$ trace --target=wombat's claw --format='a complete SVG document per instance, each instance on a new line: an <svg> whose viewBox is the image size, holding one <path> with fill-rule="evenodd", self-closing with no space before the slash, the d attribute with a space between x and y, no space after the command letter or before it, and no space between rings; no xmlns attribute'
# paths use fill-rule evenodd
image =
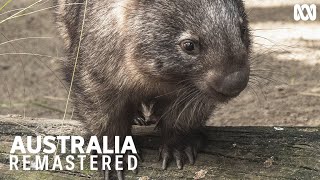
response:
<svg viewBox="0 0 320 180"><path fill-rule="evenodd" d="M104 173L104 180L110 180L110 170L105 170Z"/></svg>
<svg viewBox="0 0 320 180"><path fill-rule="evenodd" d="M180 168L180 171L183 167L183 164L182 159L183 161L182 154L180 151L176 150L174 150L173 154L175 161L176 159L176 164L179 170Z"/></svg>
<svg viewBox="0 0 320 180"><path fill-rule="evenodd" d="M117 174L118 180L124 180L124 175L123 171L117 171Z"/></svg>
<svg viewBox="0 0 320 180"><path fill-rule="evenodd" d="M184 150L187 157L191 165L194 165L195 161L196 157L197 159L197 152L198 154L197 149L198 148L196 148L189 146Z"/></svg>
<svg viewBox="0 0 320 180"><path fill-rule="evenodd" d="M170 155L169 148L166 146L162 146L164 147L160 147L159 154L159 162L162 158L162 169L165 170L167 169L168 163L170 159Z"/></svg>
<svg viewBox="0 0 320 180"><path fill-rule="evenodd" d="M143 117L135 117L133 120L133 125L146 126L147 126L147 123Z"/></svg>
<svg viewBox="0 0 320 180"><path fill-rule="evenodd" d="M104 180L112 180L116 177L110 177L111 175L111 171L109 170L105 170L104 173ZM124 175L123 171L118 170L117 172L116 170L117 174L117 179L120 180L124 180L125 178L124 179Z"/></svg>
<svg viewBox="0 0 320 180"><path fill-rule="evenodd" d="M166 145L160 148L159 159L161 160L162 158L162 169L165 170L167 169L169 162L172 156L175 159L178 169L183 169L184 161L183 163L184 155L186 155L191 165L192 165L196 162L195 161L197 154L197 149L190 146L189 146L183 150L174 149L172 150L167 146Z"/></svg>
<svg viewBox="0 0 320 180"><path fill-rule="evenodd" d="M133 154L136 156L138 160L138 162L143 162L143 160L140 154L139 149L137 154Z"/></svg>
<svg viewBox="0 0 320 180"><path fill-rule="evenodd" d="M104 176L104 180L113 180L115 179L120 180L124 180L125 178L124 174L124 170L118 170L114 171L108 170L107 166L103 172ZM134 154L130 153L126 153L124 156L124 160L123 165L128 165L128 155L135 155L137 158L139 163L140 160L141 162L141 158L139 154L140 153ZM134 172L132 173L138 174L138 168L135 169L131 171ZM114 172L116 172L117 176L116 178Z"/></svg>
<svg viewBox="0 0 320 180"><path fill-rule="evenodd" d="M126 154L124 158L125 160L124 164L125 163L127 166L128 162L128 157L127 159L128 155L133 155L137 157L138 162L142 162L142 159L140 155L139 156L139 152L138 150L137 154L131 154L133 153ZM138 174L138 168L137 168L131 171L135 174Z"/></svg>

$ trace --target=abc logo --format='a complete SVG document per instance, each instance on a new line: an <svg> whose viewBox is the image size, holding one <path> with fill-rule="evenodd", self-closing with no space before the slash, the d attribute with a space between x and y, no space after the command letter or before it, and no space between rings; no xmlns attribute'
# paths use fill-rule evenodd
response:
<svg viewBox="0 0 320 180"><path fill-rule="evenodd" d="M301 5L297 4L294 7L294 17L295 21L299 21L301 20L305 21L312 20L310 21L315 21L317 17L316 5L315 4L309 5L305 4Z"/></svg>

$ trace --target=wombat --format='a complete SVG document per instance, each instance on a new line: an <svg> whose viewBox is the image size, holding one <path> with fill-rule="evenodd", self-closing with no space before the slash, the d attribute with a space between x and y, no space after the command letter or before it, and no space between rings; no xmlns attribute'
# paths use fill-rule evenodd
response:
<svg viewBox="0 0 320 180"><path fill-rule="evenodd" d="M174 158L179 169L183 167L183 157L186 156L192 165L195 160L195 156L201 141L200 129L203 127L217 105L224 103L240 94L246 87L249 81L250 69L249 57L250 57L251 38L244 6L242 0L94 0L89 0L86 9L86 15L78 62L75 73L72 95L75 111L91 135L112 137L130 135L133 118L143 102L154 98L156 102L152 108L158 119L157 125L160 129L162 134L162 145L160 149L163 169L166 169L170 158ZM66 80L70 84L76 57L85 6L85 0L56 0L57 9L56 14L58 25L65 42L65 47L68 58L63 67ZM119 180L123 178L123 173L118 173Z"/></svg>

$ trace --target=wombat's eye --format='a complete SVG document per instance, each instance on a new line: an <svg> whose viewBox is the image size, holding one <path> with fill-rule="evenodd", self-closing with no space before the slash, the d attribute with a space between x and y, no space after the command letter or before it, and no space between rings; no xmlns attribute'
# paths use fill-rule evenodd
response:
<svg viewBox="0 0 320 180"><path fill-rule="evenodd" d="M182 47L187 51L193 51L195 48L195 44L193 42L189 41L185 42L183 42Z"/></svg>
<svg viewBox="0 0 320 180"><path fill-rule="evenodd" d="M197 46L199 45L195 42L191 40L183 40L182 42L181 40L180 46L186 53L191 54L191 53L193 54L197 52L198 48Z"/></svg>

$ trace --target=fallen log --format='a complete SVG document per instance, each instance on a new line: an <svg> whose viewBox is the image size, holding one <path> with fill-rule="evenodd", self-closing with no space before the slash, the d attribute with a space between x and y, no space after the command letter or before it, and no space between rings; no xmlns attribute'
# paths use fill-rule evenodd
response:
<svg viewBox="0 0 320 180"><path fill-rule="evenodd" d="M160 139L160 134L154 130L154 127L149 127L133 126L133 133L142 151L144 161L139 164L139 171L138 176L128 171L126 179L320 179L320 127L207 127L206 132L208 139L207 146L202 149L194 166L186 164L182 170L177 169L173 162L166 172L161 169L161 164L158 160L158 150ZM90 171L25 171L10 171L8 161L9 153L14 136L59 135L83 135L85 131L83 126L77 121L70 120L38 119L24 118L17 116L0 116L0 179L89 179L97 179L97 173Z"/></svg>

